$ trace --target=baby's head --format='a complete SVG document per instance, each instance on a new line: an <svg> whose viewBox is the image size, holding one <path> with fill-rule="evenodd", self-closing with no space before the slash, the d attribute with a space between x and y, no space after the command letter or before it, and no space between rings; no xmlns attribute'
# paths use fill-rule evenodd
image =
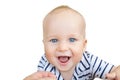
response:
<svg viewBox="0 0 120 80"><path fill-rule="evenodd" d="M86 45L87 41L85 37L85 21L82 15L78 12L67 6L59 6L51 11L44 19L43 24L43 40L44 44L45 54L49 62L55 66L55 67L61 71L68 71L74 69L75 65L81 60L83 52L84 52Z"/></svg>

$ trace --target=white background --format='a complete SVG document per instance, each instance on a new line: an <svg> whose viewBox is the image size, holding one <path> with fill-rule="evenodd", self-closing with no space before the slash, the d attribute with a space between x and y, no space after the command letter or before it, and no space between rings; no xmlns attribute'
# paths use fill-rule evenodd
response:
<svg viewBox="0 0 120 80"><path fill-rule="evenodd" d="M42 41L42 21L45 15L51 10L56 7L60 5L67 5L78 11L83 14L85 18L87 26L87 28L86 32L88 41L87 50L103 59L116 65L120 64L120 60L119 56L120 52L120 23L120 4L119 0L67 0L0 0L0 80L21 80L26 76L36 71L37 71L37 65L41 56L44 52Z"/></svg>

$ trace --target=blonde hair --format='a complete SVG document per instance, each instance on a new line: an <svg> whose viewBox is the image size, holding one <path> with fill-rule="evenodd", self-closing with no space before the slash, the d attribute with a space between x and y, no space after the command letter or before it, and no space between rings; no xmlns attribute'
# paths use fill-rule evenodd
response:
<svg viewBox="0 0 120 80"><path fill-rule="evenodd" d="M83 17L79 12L66 5L63 5L59 6L53 9L53 10L48 13L48 15L53 13L57 13L65 11L72 11L78 14Z"/></svg>

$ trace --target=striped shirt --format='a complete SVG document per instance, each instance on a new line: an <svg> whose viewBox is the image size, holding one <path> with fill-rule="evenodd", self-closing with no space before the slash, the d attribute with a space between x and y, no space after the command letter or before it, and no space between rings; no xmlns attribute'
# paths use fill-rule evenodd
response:
<svg viewBox="0 0 120 80"><path fill-rule="evenodd" d="M110 72L112 68L114 65L111 64L106 62L101 59L100 60L97 56L93 56L95 55L88 53L86 50L83 54L82 60L76 65L73 75L72 80L93 80L95 78L105 79L105 74ZM41 60L39 62L38 67L38 71L47 71L51 72L56 75L57 79L58 80L64 80L59 71L60 70L57 70L55 66L49 63L44 54L41 58Z"/></svg>

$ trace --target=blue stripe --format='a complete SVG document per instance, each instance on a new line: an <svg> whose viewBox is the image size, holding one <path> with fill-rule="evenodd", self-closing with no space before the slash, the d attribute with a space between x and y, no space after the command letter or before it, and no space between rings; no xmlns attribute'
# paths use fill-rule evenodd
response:
<svg viewBox="0 0 120 80"><path fill-rule="evenodd" d="M84 72L79 68L81 67L77 68L82 72Z"/></svg>
<svg viewBox="0 0 120 80"><path fill-rule="evenodd" d="M56 76L56 68L54 66L54 70Z"/></svg>
<svg viewBox="0 0 120 80"><path fill-rule="evenodd" d="M51 73L54 69L54 68L53 66L50 71Z"/></svg>
<svg viewBox="0 0 120 80"><path fill-rule="evenodd" d="M89 66L90 66L90 64L87 59L84 53L83 55L84 57Z"/></svg>
<svg viewBox="0 0 120 80"><path fill-rule="evenodd" d="M114 64L109 71L109 73L110 73L112 69L114 66Z"/></svg>
<svg viewBox="0 0 120 80"><path fill-rule="evenodd" d="M102 60L101 60L99 65L97 69L94 74L94 78L95 76L95 75L99 68L102 62Z"/></svg>
<svg viewBox="0 0 120 80"><path fill-rule="evenodd" d="M77 68L75 66L75 71L78 76Z"/></svg>
<svg viewBox="0 0 120 80"><path fill-rule="evenodd" d="M74 79L77 80L76 76L74 74Z"/></svg>
<svg viewBox="0 0 120 80"><path fill-rule="evenodd" d="M81 60L81 62L82 64L85 69L86 69L86 67L83 63Z"/></svg>
<svg viewBox="0 0 120 80"><path fill-rule="evenodd" d="M105 70L106 70L107 67L109 63L105 66L105 67L100 76L101 79L103 75Z"/></svg>
<svg viewBox="0 0 120 80"><path fill-rule="evenodd" d="M42 55L42 61L43 59L46 63L46 61L43 57Z"/></svg>
<svg viewBox="0 0 120 80"><path fill-rule="evenodd" d="M42 66L38 65L38 69L40 66L40 68L44 68Z"/></svg>
<svg viewBox="0 0 120 80"><path fill-rule="evenodd" d="M93 69L97 61L98 57L96 57L93 67Z"/></svg>
<svg viewBox="0 0 120 80"><path fill-rule="evenodd" d="M92 60L93 56L92 54L90 61Z"/></svg>
<svg viewBox="0 0 120 80"><path fill-rule="evenodd" d="M87 69L86 67L86 70L90 70L90 65Z"/></svg>
<svg viewBox="0 0 120 80"><path fill-rule="evenodd" d="M51 63L48 63L45 69L45 71L46 71L50 64Z"/></svg>
<svg viewBox="0 0 120 80"><path fill-rule="evenodd" d="M84 74L80 76L78 77L80 78L85 77L89 75L91 75L91 73L86 73L88 74Z"/></svg>
<svg viewBox="0 0 120 80"><path fill-rule="evenodd" d="M59 72L58 80L60 80L60 78L61 74Z"/></svg>
<svg viewBox="0 0 120 80"><path fill-rule="evenodd" d="M44 65L42 61L38 61L43 65Z"/></svg>

